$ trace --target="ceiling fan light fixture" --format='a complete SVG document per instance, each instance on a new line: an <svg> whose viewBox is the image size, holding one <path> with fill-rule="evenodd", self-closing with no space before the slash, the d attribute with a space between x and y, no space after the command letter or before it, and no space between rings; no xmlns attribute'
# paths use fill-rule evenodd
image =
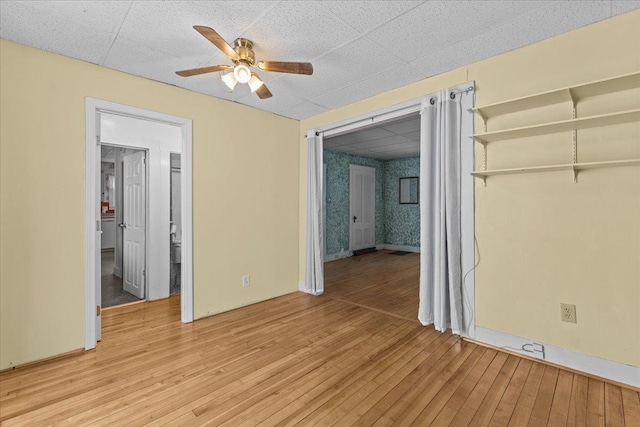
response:
<svg viewBox="0 0 640 427"><path fill-rule="evenodd" d="M252 75L248 83L252 93L259 89L259 88L263 86L264 82L254 73L252 73Z"/></svg>
<svg viewBox="0 0 640 427"><path fill-rule="evenodd" d="M236 65L234 69L233 74L238 83L248 83L251 78L251 72L249 69L249 67L244 64L240 63L241 64Z"/></svg>
<svg viewBox="0 0 640 427"><path fill-rule="evenodd" d="M230 90L233 91L238 81L235 76L235 72L229 72L221 75L221 79Z"/></svg>

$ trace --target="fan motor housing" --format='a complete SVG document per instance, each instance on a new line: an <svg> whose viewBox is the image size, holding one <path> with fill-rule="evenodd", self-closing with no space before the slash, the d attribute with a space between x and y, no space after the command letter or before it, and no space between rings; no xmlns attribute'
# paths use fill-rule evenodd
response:
<svg viewBox="0 0 640 427"><path fill-rule="evenodd" d="M232 61L237 64L241 62L247 64L251 66L255 64L255 55L252 49L253 47L253 41L243 38L239 38L234 41L234 51L239 55L239 59Z"/></svg>

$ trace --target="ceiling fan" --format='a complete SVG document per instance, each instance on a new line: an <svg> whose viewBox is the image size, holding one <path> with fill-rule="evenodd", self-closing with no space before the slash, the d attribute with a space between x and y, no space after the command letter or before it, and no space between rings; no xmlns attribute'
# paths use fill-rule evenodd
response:
<svg viewBox="0 0 640 427"><path fill-rule="evenodd" d="M257 73L251 71L249 67L255 67L263 71L309 75L313 74L312 64L307 62L290 62L260 61L256 64L252 41L244 38L239 38L234 41L234 47L231 47L214 29L204 26L194 26L193 28L206 38L230 58L235 65L218 65L179 71L175 72L180 76L185 77L220 71L233 70L221 75L222 80L232 91L238 83L247 83L252 91L257 94L260 99L270 98L272 94L260 78Z"/></svg>

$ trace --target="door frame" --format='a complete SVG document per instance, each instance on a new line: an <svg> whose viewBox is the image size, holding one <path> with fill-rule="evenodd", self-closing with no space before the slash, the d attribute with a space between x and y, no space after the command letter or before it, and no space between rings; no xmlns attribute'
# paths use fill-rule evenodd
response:
<svg viewBox="0 0 640 427"><path fill-rule="evenodd" d="M349 174L350 178L349 185L349 251L357 250L354 248L353 235L354 222L352 220L354 214L353 209L354 200L352 176L354 172L359 170L368 173L366 174L372 173L374 181L373 184L373 247L376 247L376 238L375 229L376 223L375 219L376 207L375 201L376 191L376 169L372 167L352 164L349 164ZM363 247L358 249L364 249Z"/></svg>
<svg viewBox="0 0 640 427"><path fill-rule="evenodd" d="M96 201L99 193L96 183L99 179L99 171L96 170L97 162L100 158L100 143L98 135L100 113L107 113L172 125L178 127L181 133L181 190L182 240L181 297L181 322L186 323L193 322L193 207L192 184L192 120L186 118L138 108L86 96L85 102L85 249L84 288L85 292L84 307L84 350L95 348L97 343L96 320L96 248L97 236L100 231L96 206Z"/></svg>
<svg viewBox="0 0 640 427"><path fill-rule="evenodd" d="M461 248L465 260L463 268L464 277L463 282L463 290L466 297L463 306L463 310L470 310L472 321L468 330L462 332L463 336L475 339L476 335L475 296L475 268L476 264L475 229L475 179L469 174L474 170L475 162L475 148L473 144L466 144L462 143L462 172L468 179L463 180L461 213L464 237ZM307 129L305 135L314 134L322 136L323 146L325 137L333 137L368 128L385 122L421 112L423 101L439 91L434 91L410 100L362 114L340 121L317 127ZM475 81L471 81L457 85L450 86L448 90L455 92L465 92L470 89L475 89ZM475 129L474 125L475 115L470 113L471 129ZM324 245L325 233L321 233L322 245ZM322 199L320 203L324 206L326 200ZM463 143L466 139L463 134Z"/></svg>

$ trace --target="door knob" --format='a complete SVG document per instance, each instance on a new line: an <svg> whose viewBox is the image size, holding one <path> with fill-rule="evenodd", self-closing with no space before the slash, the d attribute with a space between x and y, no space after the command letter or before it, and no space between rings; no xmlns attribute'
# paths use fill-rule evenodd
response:
<svg viewBox="0 0 640 427"><path fill-rule="evenodd" d="M126 225L125 223L122 223L118 224L119 227L124 229L125 227L126 229Z"/></svg>

